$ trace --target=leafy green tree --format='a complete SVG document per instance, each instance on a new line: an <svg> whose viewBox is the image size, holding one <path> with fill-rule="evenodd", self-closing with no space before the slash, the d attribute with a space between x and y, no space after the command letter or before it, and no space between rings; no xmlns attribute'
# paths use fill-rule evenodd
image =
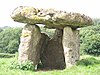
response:
<svg viewBox="0 0 100 75"><path fill-rule="evenodd" d="M97 26L92 26L86 27L82 29L81 28L80 35L80 41L81 45L80 48L82 55L83 53L95 55L100 55L100 25L95 25Z"/></svg>
<svg viewBox="0 0 100 75"><path fill-rule="evenodd" d="M19 44L20 40L19 42L22 28L4 28L2 32L0 34L0 52L7 53L13 53L17 52Z"/></svg>

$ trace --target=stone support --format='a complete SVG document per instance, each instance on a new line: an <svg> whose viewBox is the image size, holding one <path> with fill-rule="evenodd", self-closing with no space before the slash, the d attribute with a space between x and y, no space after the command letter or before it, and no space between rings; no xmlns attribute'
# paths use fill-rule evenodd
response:
<svg viewBox="0 0 100 75"><path fill-rule="evenodd" d="M79 32L76 30L72 30L72 28L70 27L65 27L63 31L63 37L62 41L64 50L65 61L66 63L66 67L69 67L75 64L78 59L79 61Z"/></svg>
<svg viewBox="0 0 100 75"><path fill-rule="evenodd" d="M22 33L20 42L19 51L18 49L19 53L19 57L18 58L19 62L24 62L28 60L32 61L33 63L33 65L37 65L39 63L40 59L40 50L41 46L40 43L41 35L39 27L35 25L25 25L22 31Z"/></svg>

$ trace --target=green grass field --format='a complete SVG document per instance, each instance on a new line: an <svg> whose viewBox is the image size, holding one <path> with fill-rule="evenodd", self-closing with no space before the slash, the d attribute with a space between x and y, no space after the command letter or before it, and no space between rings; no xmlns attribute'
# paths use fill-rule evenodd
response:
<svg viewBox="0 0 100 75"><path fill-rule="evenodd" d="M79 62L77 63L79 64L68 69L63 70L59 70L45 71L27 71L15 69L10 69L9 67L14 60L17 60L14 58L0 58L0 75L100 75L100 57L96 57L88 55L84 55L86 56L81 56L81 58Z"/></svg>

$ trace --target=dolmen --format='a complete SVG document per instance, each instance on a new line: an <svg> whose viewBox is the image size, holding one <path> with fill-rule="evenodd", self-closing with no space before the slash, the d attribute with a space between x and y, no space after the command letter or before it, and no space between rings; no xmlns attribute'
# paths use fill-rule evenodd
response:
<svg viewBox="0 0 100 75"><path fill-rule="evenodd" d="M32 62L35 67L37 65L41 62L44 68L51 69L64 69L72 66L76 64L80 57L79 46L80 48L79 32L78 28L84 27L88 26L93 25L93 22L91 18L82 14L82 15L79 13L71 13L73 12L68 13L65 11L60 11L52 9L41 9L28 6L19 6L12 12L11 17L14 21L27 24L23 27L23 28L20 40L20 43L18 51L19 52L18 61L22 63L28 60ZM44 27L51 29L56 29L54 34L53 38L48 37L48 35L44 33L41 33L41 31L39 25L40 24L46 25Z"/></svg>

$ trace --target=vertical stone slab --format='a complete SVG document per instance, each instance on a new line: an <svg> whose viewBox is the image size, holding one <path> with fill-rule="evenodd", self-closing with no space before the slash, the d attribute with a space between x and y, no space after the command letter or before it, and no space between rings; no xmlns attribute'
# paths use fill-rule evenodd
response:
<svg viewBox="0 0 100 75"><path fill-rule="evenodd" d="M64 51L65 60L66 64L66 68L71 66L75 64L76 62L77 59L78 61L79 57L79 38L78 31L76 30L72 30L72 28L70 27L65 27L63 31L63 39L62 40Z"/></svg>
<svg viewBox="0 0 100 75"><path fill-rule="evenodd" d="M75 61L78 61L80 57L80 51L79 53L80 49L80 39L79 34L79 30L73 30L74 38L76 44L75 55Z"/></svg>
<svg viewBox="0 0 100 75"><path fill-rule="evenodd" d="M25 25L22 31L22 33L20 41L19 50L18 48L19 53L19 57L18 58L19 62L23 62L28 60L32 61L34 66L38 64L40 60L40 46L41 48L40 43L41 35L39 27L35 25Z"/></svg>
<svg viewBox="0 0 100 75"><path fill-rule="evenodd" d="M62 37L63 31L59 29L56 29L55 33L52 39L48 41L46 48L43 53L41 61L42 61L44 68L51 69L64 69L65 67L64 54L62 43Z"/></svg>

